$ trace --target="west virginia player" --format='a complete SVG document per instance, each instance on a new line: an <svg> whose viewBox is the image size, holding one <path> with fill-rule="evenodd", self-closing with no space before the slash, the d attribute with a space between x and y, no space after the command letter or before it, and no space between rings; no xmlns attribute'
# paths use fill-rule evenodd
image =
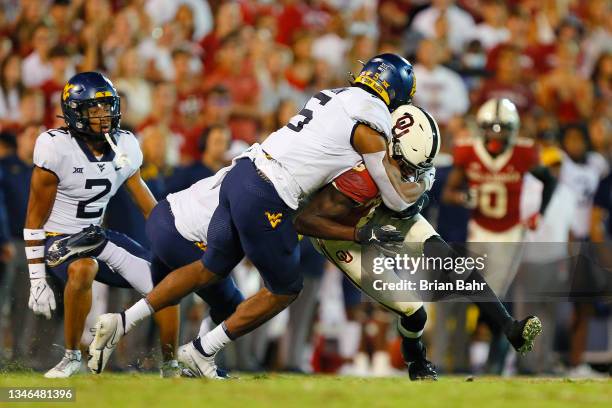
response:
<svg viewBox="0 0 612 408"><path fill-rule="evenodd" d="M64 283L64 321L65 355L59 363L44 375L49 378L65 378L77 373L81 366L81 354L79 346L87 315L91 307L91 288L93 280L120 287L134 288L142 294L148 293L153 287L147 252L139 245L124 235L111 231L106 232L106 241L99 227L109 200L123 182L146 218L157 202L139 175L142 156L138 142L132 133L120 129L120 100L111 82L98 72L84 72L76 75L68 81L61 96L61 105L66 127L47 131L38 136L34 152L34 162L24 234L31 284L29 307L36 313L50 317L56 306L53 292L46 280L47 269ZM176 309L169 308L157 314L162 345L176 344L178 330ZM171 365L177 365L172 354L173 348L162 347L165 359ZM54 256L46 259L50 266L45 267L45 256L51 248Z"/></svg>
<svg viewBox="0 0 612 408"><path fill-rule="evenodd" d="M439 236L430 224L418 213L428 197L423 195L416 204L403 214L391 211L380 204L379 190L366 169L362 165L345 172L319 192L295 219L296 229L302 234L327 238L312 240L327 258L346 274L352 282L368 295L399 316L398 327L402 340L402 351L412 380L437 379L437 373L426 357L426 349L420 339L428 316L418 296L412 302L407 294L399 298L387 292L375 289L372 285L366 284L362 260L362 246L350 239L359 229L354 227L367 221L382 225L392 225L404 235L404 247L411 256L428 256L435 257L458 256ZM392 157L398 161L404 175L408 176L427 169L438 152L441 141L437 124L431 116L419 107L409 105L400 107L393 114L393 128ZM514 321L488 285L482 285L485 289L457 292L479 304L490 318L501 325L508 339L518 352L526 352L532 348L534 339L541 332L541 324L536 317L531 316L521 321ZM477 270L458 275L451 270L443 270L443 274L449 281L458 280L485 282ZM387 282L399 282L400 278L392 270L376 277Z"/></svg>
<svg viewBox="0 0 612 408"><path fill-rule="evenodd" d="M321 91L309 100L301 111L285 126L270 135L262 145L256 144L215 176L215 182L210 188L220 185L219 204L214 211L207 231L208 247L202 259L172 272L144 299L138 302L123 315L104 315L98 320L96 335L90 349L94 352L107 349L134 324L195 290L225 278L245 255L251 260L263 277L265 285L257 294L241 303L232 315L202 338L195 341L185 350L205 373L214 373L214 355L230 341L251 331L284 309L296 298L302 287L302 278L298 273L299 251L297 235L291 219L311 195L345 171L363 161L381 192L382 199L389 208L398 211L407 210L433 182L434 170L429 168L416 182L404 182L398 169L392 166L387 155L387 146L391 139L391 112L410 101L416 86L411 63L394 54L382 54L367 62L351 87ZM403 240L397 231L387 231L378 225L369 225L367 233L358 238L372 240ZM200 201L197 189L191 200ZM102 368L89 366L97 372Z"/></svg>

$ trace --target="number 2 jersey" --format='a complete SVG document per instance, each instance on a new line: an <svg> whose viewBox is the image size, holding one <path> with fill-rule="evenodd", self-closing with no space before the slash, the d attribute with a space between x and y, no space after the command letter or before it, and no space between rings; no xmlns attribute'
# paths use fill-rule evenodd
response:
<svg viewBox="0 0 612 408"><path fill-rule="evenodd" d="M472 198L476 200L476 205L472 212L472 220L486 230L494 232L503 232L519 224L520 220L520 198L524 174L539 164L539 156L536 148L531 140L519 137L515 144L500 155L494 158L489 154L480 138L475 138L470 140L460 141L455 148L454 155L454 165L464 169Z"/></svg>
<svg viewBox="0 0 612 408"><path fill-rule="evenodd" d="M140 168L143 158L138 141L131 132L119 130L113 137L118 147L129 159L129 165L119 165L114 162L115 154L110 148L101 158L97 159L82 140L71 136L66 129L51 129L38 136L34 151L34 164L55 174L58 179L57 193L50 216L44 226L44 231L71 234L78 232L91 224L100 225L109 201L124 181L131 176Z"/></svg>

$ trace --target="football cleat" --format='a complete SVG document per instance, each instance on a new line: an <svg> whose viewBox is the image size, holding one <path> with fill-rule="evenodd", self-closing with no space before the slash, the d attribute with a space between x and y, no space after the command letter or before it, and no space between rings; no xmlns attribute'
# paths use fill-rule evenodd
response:
<svg viewBox="0 0 612 408"><path fill-rule="evenodd" d="M509 341L517 352L524 354L532 350L536 337L542 333L542 324L538 317L534 316L530 316L520 321L514 321L506 333L507 337Z"/></svg>
<svg viewBox="0 0 612 408"><path fill-rule="evenodd" d="M224 379L228 377L220 376L215 361L215 356L206 356L198 351L192 341L178 348L178 361L190 372L192 377L208 378L213 379Z"/></svg>
<svg viewBox="0 0 612 408"><path fill-rule="evenodd" d="M181 377L182 373L182 369L178 364L177 360L170 360L172 361L167 361L163 363L160 369L160 378L177 378Z"/></svg>
<svg viewBox="0 0 612 408"><path fill-rule="evenodd" d="M94 338L89 347L89 357L88 366L92 373L99 374L103 371L112 353L117 346L124 333L123 323L121 314L104 314L98 317L95 327L95 333Z"/></svg>
<svg viewBox="0 0 612 408"><path fill-rule="evenodd" d="M408 369L409 373L409 377L411 381L421 381L426 380L433 381L437 381L438 377L436 372L435 367L431 362L426 359L419 359L419 360L409 363Z"/></svg>
<svg viewBox="0 0 612 408"><path fill-rule="evenodd" d="M51 267L55 267L70 259L80 257L89 254L100 247L107 242L107 239L103 227L91 225L80 232L55 241L47 250L46 259L47 264Z"/></svg>
<svg viewBox="0 0 612 408"><path fill-rule="evenodd" d="M72 376L80 371L81 365L81 360L75 356L65 355L64 356L61 361L54 367L45 373L44 378L67 378Z"/></svg>

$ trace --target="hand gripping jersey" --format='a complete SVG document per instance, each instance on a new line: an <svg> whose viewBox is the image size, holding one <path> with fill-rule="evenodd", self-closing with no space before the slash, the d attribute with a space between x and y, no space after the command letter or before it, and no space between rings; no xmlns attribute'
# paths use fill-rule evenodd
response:
<svg viewBox="0 0 612 408"><path fill-rule="evenodd" d="M313 96L299 113L291 119L287 125L274 132L262 143L261 148L276 165L267 165L265 159L256 159L255 164L273 183L280 197L289 207L296 209L302 200L360 162L363 157L352 147L352 138L357 125L363 123L378 131L389 141L391 137L391 117L387 107L380 99L359 88L350 87L322 91Z"/></svg>
<svg viewBox="0 0 612 408"><path fill-rule="evenodd" d="M465 170L470 193L476 199L476 206L472 213L472 220L484 229L495 232L503 232L519 224L520 220L520 199L524 174L538 164L539 160L537 151L532 141L520 137L516 144L497 157L493 159L483 145L481 138L462 142L456 146L454 154L454 165L461 167Z"/></svg>
<svg viewBox="0 0 612 408"><path fill-rule="evenodd" d="M82 140L72 137L68 131L63 129L52 129L38 136L34 151L34 164L55 174L58 179L58 189L51 213L44 227L45 231L69 234L77 233L91 224L100 225L109 201L124 181L131 176L140 168L143 158L137 139L131 132L120 130L113 136L120 150L125 153L130 161L129 165L119 165L114 162L115 154L111 149L101 157L96 158Z"/></svg>

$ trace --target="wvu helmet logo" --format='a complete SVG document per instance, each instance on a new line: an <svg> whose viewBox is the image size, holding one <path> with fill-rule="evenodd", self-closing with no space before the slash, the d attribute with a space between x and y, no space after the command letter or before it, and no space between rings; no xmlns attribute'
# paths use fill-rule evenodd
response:
<svg viewBox="0 0 612 408"><path fill-rule="evenodd" d="M67 99L70 94L69 90L75 87L75 84L67 83L64 88L63 90L62 99L64 101Z"/></svg>
<svg viewBox="0 0 612 408"><path fill-rule="evenodd" d="M282 213L278 213L272 214L266 210L265 214L267 217L269 222L273 229L277 227L280 223L282 220Z"/></svg>

